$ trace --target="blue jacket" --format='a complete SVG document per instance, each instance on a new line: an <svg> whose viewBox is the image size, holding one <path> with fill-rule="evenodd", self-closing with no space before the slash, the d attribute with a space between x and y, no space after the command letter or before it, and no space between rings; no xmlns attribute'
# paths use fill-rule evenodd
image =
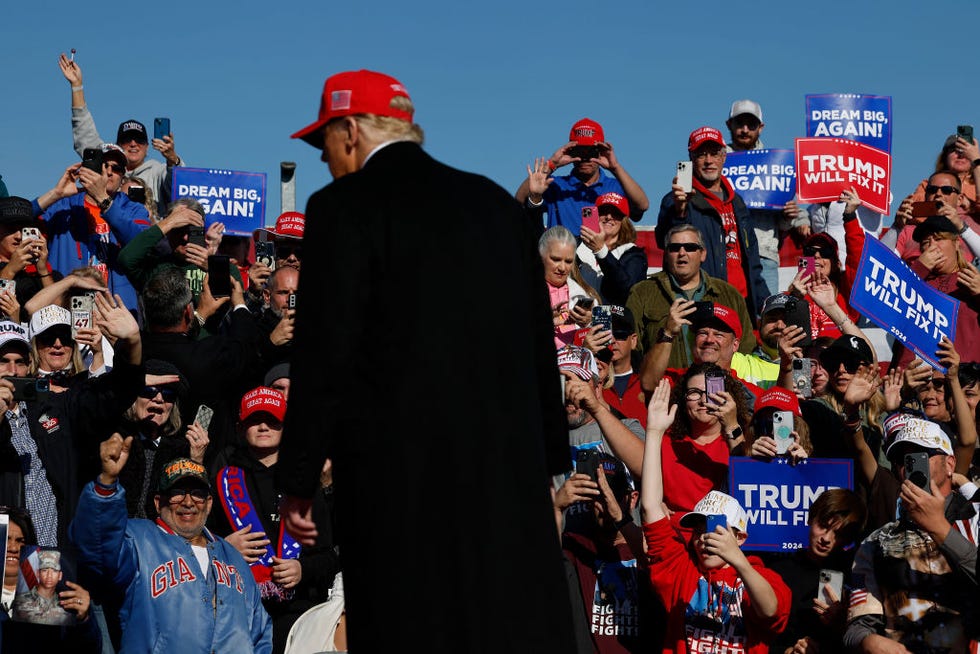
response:
<svg viewBox="0 0 980 654"><path fill-rule="evenodd" d="M695 191L687 205L686 217L679 217L674 213L674 193L667 193L662 199L655 234L657 245L663 250L667 232L676 224L689 223L700 230L705 246L707 256L702 268L711 276L727 282L726 253L725 240L720 216L699 191ZM747 209L741 197L736 192L732 199L738 230L738 236L742 255L741 261L748 288L746 303L752 322L756 324L759 311L768 294L768 289L762 277L762 267L756 234Z"/></svg>
<svg viewBox="0 0 980 654"><path fill-rule="evenodd" d="M117 263L118 252L131 239L150 225L149 214L144 206L129 199L126 194L117 192L113 197L113 203L103 217L109 225L108 243L102 243L98 235L91 233L89 225L89 214L84 205L85 192L81 192L55 202L42 213L36 199L33 203L36 216L40 215L48 242L49 262L54 269L67 276L76 268L92 265L93 259L106 264L109 270L109 288L112 293L119 294L129 309L136 310L136 292Z"/></svg>
<svg viewBox="0 0 980 654"><path fill-rule="evenodd" d="M109 497L96 494L94 482L89 482L83 491L69 533L78 550L80 566L110 582L124 593L120 619L123 634L120 654L132 652L179 652L189 654L216 652L269 653L272 648L272 629L269 617L262 604L259 591L247 564L235 548L205 529L211 566L205 579L189 542L171 531L162 520L127 519L125 492L120 486Z"/></svg>

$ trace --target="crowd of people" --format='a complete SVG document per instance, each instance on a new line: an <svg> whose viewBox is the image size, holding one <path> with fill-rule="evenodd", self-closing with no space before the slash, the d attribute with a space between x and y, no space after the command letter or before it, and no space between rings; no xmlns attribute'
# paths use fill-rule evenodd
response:
<svg viewBox="0 0 980 654"><path fill-rule="evenodd" d="M172 169L183 164L170 133L151 140L139 119L119 123L115 142L103 142L85 98L81 66L63 55L58 66L70 86L72 137L82 161L66 167L51 190L31 199L12 189L0 199L0 514L7 515L0 651L347 651L385 651L409 638L427 651L646 652L969 652L980 638L976 575L978 520L977 406L980 401L980 272L970 261L980 254L978 142L950 136L927 179L900 204L889 230L867 230L858 190L843 187L836 203L750 210L722 172L728 152L761 148L762 108L752 100L733 101L722 131L707 125L689 133L692 188L676 177L662 198L653 227L664 265L652 274L636 230L651 204L594 119L582 118L552 155L535 158L514 196L484 178L451 169L425 155L409 94L395 78L362 69L327 78L317 121L293 135L320 149L335 181L251 238L229 235L194 197L172 197ZM861 326L867 323L848 301L863 243L878 237L931 286L960 300L956 338L939 342L935 370L897 342L884 361ZM825 489L808 508L808 543L787 555L749 551L750 516L728 483L732 456L795 466L810 458L851 460L854 487ZM446 253L479 241L488 223L501 233L494 269L474 260L446 270ZM812 263L780 286L779 245L793 238ZM489 308L506 319L492 346L472 341ZM441 286L438 305L417 292L427 284ZM256 259L259 242L273 244L274 257ZM911 209L922 200L933 202L932 216Z"/></svg>

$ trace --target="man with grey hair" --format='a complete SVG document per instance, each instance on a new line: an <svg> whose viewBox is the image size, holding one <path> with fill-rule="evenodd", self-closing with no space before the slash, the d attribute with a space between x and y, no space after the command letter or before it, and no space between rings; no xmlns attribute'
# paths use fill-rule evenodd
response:
<svg viewBox="0 0 980 654"><path fill-rule="evenodd" d="M549 476L569 469L568 432L561 400L550 307L533 228L511 194L483 177L452 169L424 153L410 97L399 80L372 70L339 73L326 79L317 121L293 135L320 149L335 180L309 198L305 239L329 249L313 266L307 261L300 283L290 398L276 478L286 496L281 508L284 526L304 545L315 542L312 503L327 456L333 461L338 543L341 552L351 651L392 651L403 648L403 633L425 633L427 652L489 651L573 652L571 605L564 576L548 483ZM454 353L474 352L473 326L485 324L489 313L508 317L495 327L494 340L507 350L488 349L477 366L464 366ZM487 240L488 224L494 232L494 273L487 276L486 261L462 254ZM394 537L399 560L410 561L393 575L381 561L390 560ZM398 416L411 422L411 439L390 421ZM432 389L438 388L439 411L422 410L433 403ZM395 496L398 506L377 520L377 508L391 506ZM453 535L431 548L433 533ZM371 420L382 409L386 419Z"/></svg>
<svg viewBox="0 0 980 654"><path fill-rule="evenodd" d="M687 368L694 362L693 347L694 331L684 324L676 338L666 330L672 303L679 298L689 301L712 301L734 309L739 316L743 335L738 351L749 355L756 345L749 313L744 297L731 284L709 275L701 266L707 256L700 230L689 223L681 223L671 228L666 234L664 243L663 270L632 286L626 305L635 317L638 336L637 350L643 353L650 352L655 344L669 341L673 342L668 368ZM689 312L694 310L692 303Z"/></svg>

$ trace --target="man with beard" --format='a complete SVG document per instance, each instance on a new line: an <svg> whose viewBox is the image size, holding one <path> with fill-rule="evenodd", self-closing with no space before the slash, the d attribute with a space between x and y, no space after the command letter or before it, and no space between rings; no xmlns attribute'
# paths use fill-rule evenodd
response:
<svg viewBox="0 0 980 654"><path fill-rule="evenodd" d="M257 320L257 324L264 337L260 343L260 354L264 370L289 359L293 337L296 309L289 306L290 297L294 297L299 285L299 270L291 266L285 266L276 269L268 279L266 288L261 292L266 304Z"/></svg>
<svg viewBox="0 0 980 654"><path fill-rule="evenodd" d="M80 565L112 584L123 595L121 651L204 651L271 652L272 627L247 563L233 546L204 528L212 506L211 489L205 467L189 459L175 459L163 468L154 501L159 515L156 521L127 518L126 493L118 484L119 475L128 459L133 437L123 438L117 433L100 445L101 474L84 488L69 535L78 548Z"/></svg>

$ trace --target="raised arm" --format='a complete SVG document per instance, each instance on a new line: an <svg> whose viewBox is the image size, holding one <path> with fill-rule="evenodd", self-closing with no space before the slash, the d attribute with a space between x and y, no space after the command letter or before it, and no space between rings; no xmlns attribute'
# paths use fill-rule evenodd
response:
<svg viewBox="0 0 980 654"><path fill-rule="evenodd" d="M665 380L661 380L649 401L644 455L642 468L641 503L644 523L653 523L667 517L663 504L663 481L661 448L664 435L673 423L678 405L670 406L670 384Z"/></svg>
<svg viewBox="0 0 980 654"><path fill-rule="evenodd" d="M631 219L635 222L640 220L644 212L649 209L650 203L646 194L640 186L619 162L612 145L607 142L598 144L599 156L597 160L600 166L610 171L620 183L629 202Z"/></svg>
<svg viewBox="0 0 980 654"><path fill-rule="evenodd" d="M941 340L937 353L939 362L947 367L946 379L949 384L953 403L953 408L956 425L957 442L953 445L956 459L955 472L965 475L968 473L976 447L977 435L976 423L959 380L959 371L960 357L953 343L945 335Z"/></svg>
<svg viewBox="0 0 980 654"><path fill-rule="evenodd" d="M674 342L682 333L682 326L691 324L687 317L694 313L695 306L693 301L677 298L671 306L665 329L671 340L662 342L658 341L645 354L641 365L640 374L641 388L647 393L654 391L665 374Z"/></svg>

